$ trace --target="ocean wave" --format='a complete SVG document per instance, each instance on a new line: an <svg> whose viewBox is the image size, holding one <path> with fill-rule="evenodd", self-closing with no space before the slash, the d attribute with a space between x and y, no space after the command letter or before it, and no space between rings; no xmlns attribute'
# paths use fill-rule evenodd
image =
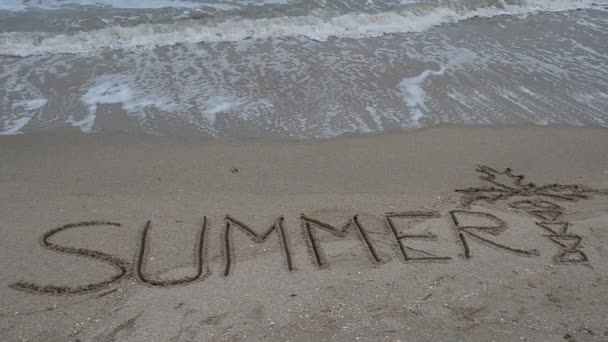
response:
<svg viewBox="0 0 608 342"><path fill-rule="evenodd" d="M31 10L55 10L69 8L94 7L103 8L128 9L154 9L169 8L192 9L204 8L208 7L228 10L244 6L255 5L255 6L269 4L285 4L289 0L242 0L235 3L228 1L209 1L177 0L64 0L60 1L54 0L3 0L0 4L0 11L21 12Z"/></svg>
<svg viewBox="0 0 608 342"><path fill-rule="evenodd" d="M82 31L72 34L51 34L44 32L10 32L0 34L0 54L21 57L37 55L65 53L70 54L84 54L106 49L119 49L150 48L188 43L204 43L258 39L301 37L322 41L333 37L340 38L361 38L382 36L388 34L424 31L435 26L462 21L477 17L487 18L502 15L525 15L549 11L560 11L589 8L608 5L608 0L535 0L519 1L517 5L507 4L502 1L491 1L500 5L487 6L489 2L476 1L477 7L468 6L464 8L446 7L420 7L415 10L394 11L373 14L353 13L329 17L319 14L311 15L253 19L230 19L215 23L193 20L180 21L169 24L152 24L148 23L130 27L115 26L89 31Z"/></svg>

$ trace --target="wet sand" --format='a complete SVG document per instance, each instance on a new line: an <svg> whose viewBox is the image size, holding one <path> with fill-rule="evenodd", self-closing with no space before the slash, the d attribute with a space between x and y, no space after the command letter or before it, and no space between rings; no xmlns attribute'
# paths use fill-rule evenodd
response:
<svg viewBox="0 0 608 342"><path fill-rule="evenodd" d="M184 137L108 135L34 134L0 137L0 335L4 341L199 341L278 340L445 341L467 340L524 341L602 341L608 338L605 321L608 305L608 211L608 130L597 128L519 127L460 127L450 126L375 136L360 136L313 142L245 140L226 142Z"/></svg>

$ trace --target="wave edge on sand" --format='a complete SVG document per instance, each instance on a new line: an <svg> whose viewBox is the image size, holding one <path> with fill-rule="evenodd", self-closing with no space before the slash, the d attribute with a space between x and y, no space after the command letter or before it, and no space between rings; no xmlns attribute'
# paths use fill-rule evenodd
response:
<svg viewBox="0 0 608 342"><path fill-rule="evenodd" d="M0 55L20 57L49 54L84 54L106 49L152 48L179 44L221 42L231 42L249 39L264 39L301 37L322 41L332 38L369 38L398 33L421 32L440 25L464 21L474 18L488 18L504 15L528 15L540 12L556 12L601 7L602 3L586 0L568 1L529 0L525 4L494 6L482 6L462 9L446 7L416 7L412 9L371 14L361 13L351 13L328 17L323 14L250 19L230 19L213 23L196 19L182 20L167 24L147 23L131 26L112 26L89 31L81 31L71 34L52 34L44 32L8 32L0 34Z"/></svg>

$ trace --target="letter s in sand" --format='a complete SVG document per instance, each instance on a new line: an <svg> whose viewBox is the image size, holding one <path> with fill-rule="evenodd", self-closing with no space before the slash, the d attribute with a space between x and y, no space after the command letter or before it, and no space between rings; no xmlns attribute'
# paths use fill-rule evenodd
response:
<svg viewBox="0 0 608 342"><path fill-rule="evenodd" d="M117 273L109 278L98 282L81 285L75 287L50 285L41 285L29 282L21 281L9 285L12 289L39 294L65 295L89 293L103 289L120 280L132 272L132 266L128 261L103 252L89 249L64 246L50 242L50 238L58 233L71 229L82 227L108 226L121 227L119 223L104 221L88 221L79 223L67 224L51 230L44 234L42 238L42 245L47 249L61 253L89 258L108 263L117 269Z"/></svg>

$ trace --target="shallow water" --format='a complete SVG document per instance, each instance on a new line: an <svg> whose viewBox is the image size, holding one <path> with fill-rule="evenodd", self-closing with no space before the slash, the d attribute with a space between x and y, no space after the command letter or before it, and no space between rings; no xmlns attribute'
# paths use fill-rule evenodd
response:
<svg viewBox="0 0 608 342"><path fill-rule="evenodd" d="M24 6L25 1L13 1L12 9L0 13L0 85L0 132L7 134L45 130L79 130L83 132L127 131L185 135L193 134L224 138L268 136L307 139L415 128L437 124L511 124L608 125L608 12L598 2L534 0L530 1L379 1L177 1L161 0L145 3L149 8L136 8L141 2L78 0L58 2L39 0ZM108 7L74 5L102 3Z"/></svg>

